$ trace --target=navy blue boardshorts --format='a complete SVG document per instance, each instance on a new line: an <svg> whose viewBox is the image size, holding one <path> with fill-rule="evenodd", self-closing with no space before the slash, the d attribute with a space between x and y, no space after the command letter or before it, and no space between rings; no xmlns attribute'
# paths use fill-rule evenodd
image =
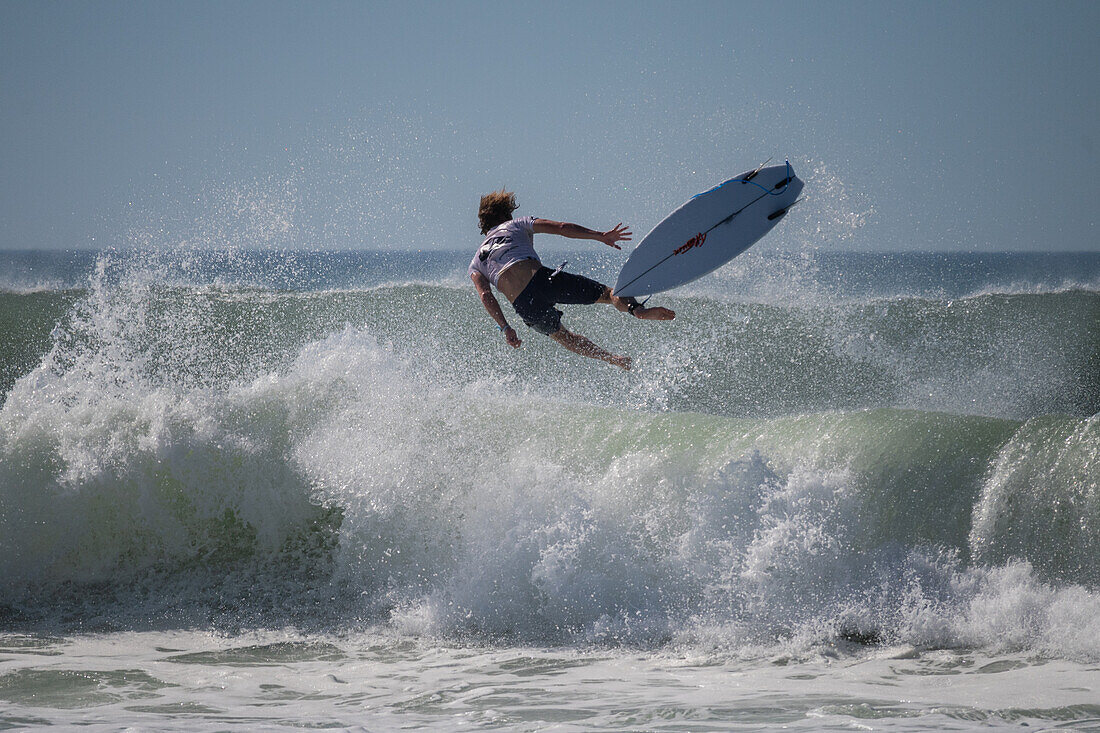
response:
<svg viewBox="0 0 1100 733"><path fill-rule="evenodd" d="M543 265L534 275L529 283L513 303L513 307L526 325L546 335L552 335L561 329L562 312L552 306L558 304L593 304L601 297L607 286L586 277L562 271L556 273Z"/></svg>

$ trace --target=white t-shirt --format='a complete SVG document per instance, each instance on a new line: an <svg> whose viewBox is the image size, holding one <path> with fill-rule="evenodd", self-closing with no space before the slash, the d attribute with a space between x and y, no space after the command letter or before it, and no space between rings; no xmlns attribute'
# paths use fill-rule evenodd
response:
<svg viewBox="0 0 1100 733"><path fill-rule="evenodd" d="M515 263L523 260L532 259L542 264L533 246L533 229L535 218L529 216L507 221L490 230L471 261L468 273L478 272L488 278L495 287L501 273Z"/></svg>

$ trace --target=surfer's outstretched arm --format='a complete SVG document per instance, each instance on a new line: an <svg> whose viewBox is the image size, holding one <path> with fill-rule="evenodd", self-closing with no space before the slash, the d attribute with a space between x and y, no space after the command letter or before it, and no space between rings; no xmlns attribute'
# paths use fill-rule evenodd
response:
<svg viewBox="0 0 1100 733"><path fill-rule="evenodd" d="M576 224L536 218L533 224L533 233L547 233L575 239L589 239L602 242L616 249L621 249L617 242L631 240L632 233L628 227L620 223L613 229L605 232L596 231Z"/></svg>
<svg viewBox="0 0 1100 733"><path fill-rule="evenodd" d="M478 272L474 272L470 276L483 306L504 333L508 344L515 348L519 347L522 343L514 329L508 324L506 319L497 299L493 293L490 282L486 277Z"/></svg>
<svg viewBox="0 0 1100 733"><path fill-rule="evenodd" d="M571 332L563 327L549 336L569 350L582 356L602 360L630 371L632 361L631 357L615 355L598 346L584 336Z"/></svg>

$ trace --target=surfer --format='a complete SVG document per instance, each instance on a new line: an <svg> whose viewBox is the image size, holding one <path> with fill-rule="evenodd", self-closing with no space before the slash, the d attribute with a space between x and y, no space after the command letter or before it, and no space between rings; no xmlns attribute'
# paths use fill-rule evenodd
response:
<svg viewBox="0 0 1100 733"><path fill-rule="evenodd" d="M508 323L490 285L494 285L509 301L516 312L528 326L548 336L569 350L582 356L602 360L627 370L631 368L632 358L610 353L582 335L571 332L561 325L562 312L553 307L558 304L610 304L619 310L644 320L672 320L675 316L674 311L661 307L644 308L633 298L620 298L607 286L583 276L543 266L533 246L533 234L546 233L576 239L591 239L620 250L619 241L630 241L632 232L621 223L611 230L599 232L575 224L531 217L511 218L517 206L514 193L502 190L481 197L479 209L479 225L485 238L472 259L468 271L484 307L503 333L509 345L517 349L523 342Z"/></svg>

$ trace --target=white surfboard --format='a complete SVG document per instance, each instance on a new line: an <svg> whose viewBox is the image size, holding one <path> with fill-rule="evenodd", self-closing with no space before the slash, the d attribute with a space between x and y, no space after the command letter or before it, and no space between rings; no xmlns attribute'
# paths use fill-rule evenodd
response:
<svg viewBox="0 0 1100 733"><path fill-rule="evenodd" d="M645 295L668 290L708 274L743 252L773 228L797 200L804 185L787 163L744 173L690 199L660 222L639 242L622 269L613 292L622 297Z"/></svg>

